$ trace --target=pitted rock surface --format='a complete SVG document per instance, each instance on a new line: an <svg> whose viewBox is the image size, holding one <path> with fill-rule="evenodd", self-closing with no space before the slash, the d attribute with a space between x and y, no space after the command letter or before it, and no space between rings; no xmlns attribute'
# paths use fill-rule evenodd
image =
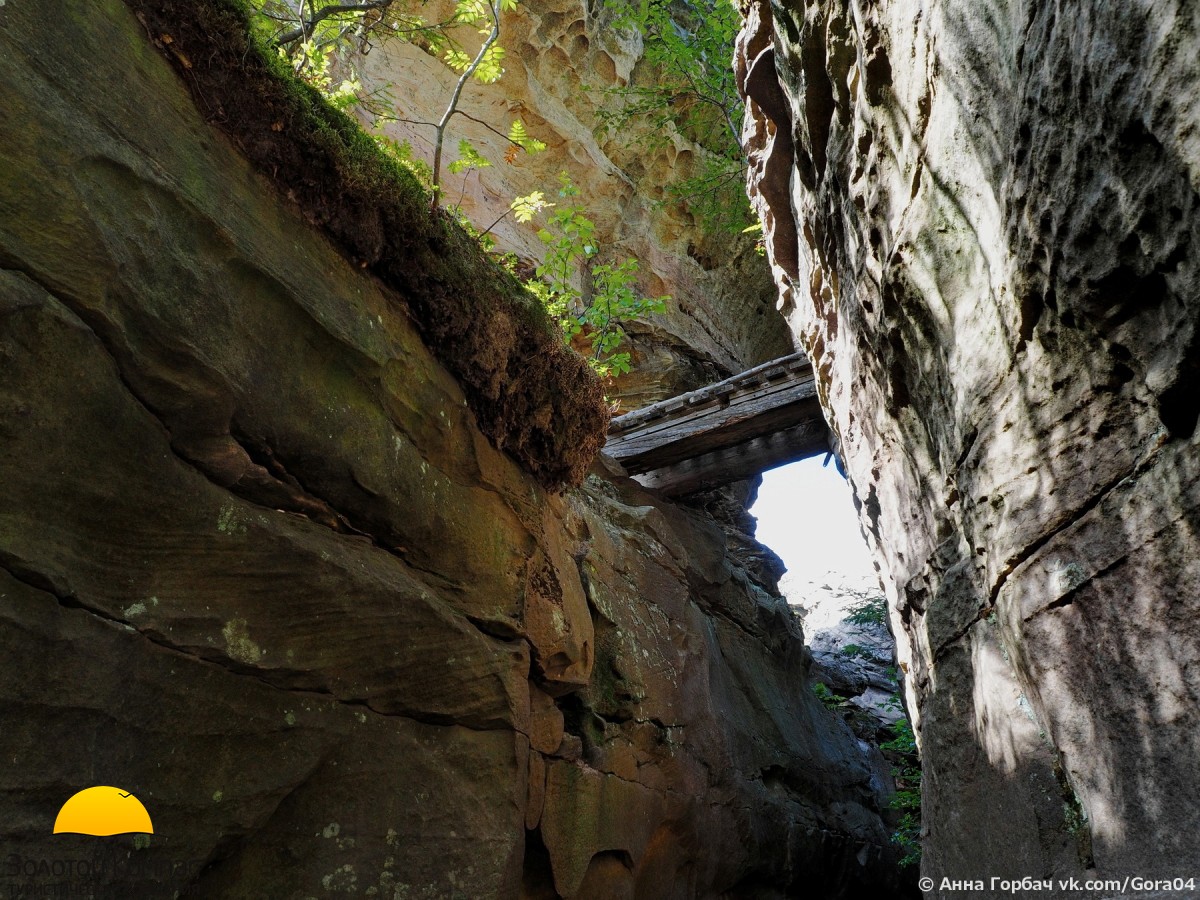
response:
<svg viewBox="0 0 1200 900"><path fill-rule="evenodd" d="M1077 4L966 0L939 3L800 0L789 4L748 3L736 64L751 107L743 135L752 158L751 189L767 226L767 245L791 327L820 374L825 407L857 495L862 521L889 588L891 615L924 758L925 872L936 880L1036 873L1057 876L1167 875L1199 851L1195 797L1200 789L1196 614L1200 571L1198 494L1200 150L1200 22L1195 4L1090 1Z"/></svg>

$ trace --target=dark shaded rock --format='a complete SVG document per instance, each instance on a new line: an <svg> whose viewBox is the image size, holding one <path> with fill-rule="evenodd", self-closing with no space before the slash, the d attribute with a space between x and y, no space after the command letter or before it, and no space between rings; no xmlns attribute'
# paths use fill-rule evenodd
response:
<svg viewBox="0 0 1200 900"><path fill-rule="evenodd" d="M727 549L739 562L755 582L771 594L779 594L779 582L786 571L783 561L774 551L755 540L757 522L748 510L756 501L761 477L685 496L678 501L683 504L703 511L715 521L725 533Z"/></svg>
<svg viewBox="0 0 1200 900"><path fill-rule="evenodd" d="M746 68L772 45L787 116L769 101L751 106L746 125L753 189L768 226L768 244L792 327L821 375L825 408L858 498L864 528L889 585L889 602L925 765L925 873L936 879L1039 872L1044 877L1163 875L1200 852L1194 799L1200 788L1195 668L1200 505L1197 493L1198 209L1197 9L1191 4L949 2L933 6L897 0L858 10L825 0L750 5L738 57L748 93L765 96L761 75Z"/></svg>

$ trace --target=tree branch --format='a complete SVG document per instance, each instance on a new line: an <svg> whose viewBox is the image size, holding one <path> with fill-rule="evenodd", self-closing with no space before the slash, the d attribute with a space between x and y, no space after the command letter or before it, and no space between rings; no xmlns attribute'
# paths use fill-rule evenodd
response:
<svg viewBox="0 0 1200 900"><path fill-rule="evenodd" d="M306 20L300 12L300 24L276 38L276 45L282 46L307 37L318 23L329 17L352 12L365 12L375 10L383 10L390 6L395 0L364 0L364 2L356 2L338 3L327 6L313 12Z"/></svg>
<svg viewBox="0 0 1200 900"><path fill-rule="evenodd" d="M492 26L489 33L475 57L459 77L446 110L437 126L432 178L433 192L433 202L436 206L440 189L441 162L446 128L450 120L457 111L457 106L466 83L479 67L488 51L498 39L500 30L500 15L499 4L502 0L489 0L488 8L492 18Z"/></svg>

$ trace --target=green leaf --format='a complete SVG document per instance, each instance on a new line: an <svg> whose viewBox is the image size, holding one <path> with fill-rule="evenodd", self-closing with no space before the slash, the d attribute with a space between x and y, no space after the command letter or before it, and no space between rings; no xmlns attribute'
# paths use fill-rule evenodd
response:
<svg viewBox="0 0 1200 900"><path fill-rule="evenodd" d="M606 7L613 11L612 28L637 34L642 41L645 76L625 86L599 89L612 100L601 106L599 116L610 137L626 141L649 153L684 140L708 152L694 155L692 164L677 166L665 187L664 204L683 204L710 233L739 231L753 220L744 188L745 161L739 138L743 109L730 59L740 19L730 0L689 0L684 4L657 0L606 0ZM630 128L635 119L640 127Z"/></svg>
<svg viewBox="0 0 1200 900"><path fill-rule="evenodd" d="M514 121L510 127L507 137L510 142L531 154L542 152L546 149L546 144L531 137L520 119Z"/></svg>
<svg viewBox="0 0 1200 900"><path fill-rule="evenodd" d="M535 191L527 195L515 198L511 203L510 207L517 221L523 223L531 221L534 215L546 208L555 205L545 200L543 191Z"/></svg>
<svg viewBox="0 0 1200 900"><path fill-rule="evenodd" d="M480 154L469 141L462 139L458 143L459 158L449 164L449 171L454 174L470 169L480 169L490 167L492 163Z"/></svg>
<svg viewBox="0 0 1200 900"><path fill-rule="evenodd" d="M486 49L478 66L473 73L473 77L480 82L486 84L494 83L503 75L504 70L500 64L505 54L505 49L496 43Z"/></svg>
<svg viewBox="0 0 1200 900"><path fill-rule="evenodd" d="M457 47L447 49L443 58L447 66L460 73L466 71L473 59Z"/></svg>
<svg viewBox="0 0 1200 900"><path fill-rule="evenodd" d="M454 21L460 24L476 24L490 17L490 8L486 0L460 0L456 3Z"/></svg>

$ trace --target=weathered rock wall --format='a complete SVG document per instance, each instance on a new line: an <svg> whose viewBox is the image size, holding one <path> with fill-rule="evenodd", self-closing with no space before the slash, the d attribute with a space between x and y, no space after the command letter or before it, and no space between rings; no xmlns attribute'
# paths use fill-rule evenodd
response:
<svg viewBox="0 0 1200 900"><path fill-rule="evenodd" d="M786 604L727 555L724 535L707 517L659 502L626 479L597 468L581 488L555 497L485 438L462 390L417 335L446 286L435 272L417 272L402 295L351 262L204 120L238 115L227 97L200 90L192 103L197 48L163 27L144 28L122 2L101 0L53 17L30 3L0 7L0 135L0 595L3 890L17 896L86 891L97 897L295 898L336 895L449 898L782 896L807 891L887 890L893 879L879 785L853 737L806 690L803 640ZM73 792L98 783L129 789L149 808L156 834L146 839L51 835L57 809ZM206 4L175 4L177 27ZM181 66L180 79L146 37L153 38Z"/></svg>
<svg viewBox="0 0 1200 900"><path fill-rule="evenodd" d="M629 326L634 369L608 391L629 410L691 390L792 351L791 335L774 309L776 294L769 269L747 235L709 234L681 202L668 203L667 186L679 177L697 174L707 150L682 135L648 134L653 126L636 118L613 134L604 127L600 110L622 103L609 92L656 77L643 59L642 39L634 32L613 28L613 12L603 4L573 0L526 0L503 17L500 43L506 50L503 79L493 85L468 84L459 107L473 118L452 118L447 138L447 159L455 159L458 139L467 138L496 164L461 175L447 174L445 195L482 227L499 219L493 232L501 248L540 262L546 249L536 235L537 223L521 224L503 214L512 199L539 189L555 200L559 173L566 172L580 189L580 198L597 227L596 238L605 258L631 256L641 261L640 287L650 296L671 295L666 312ZM386 125L384 132L412 144L421 158L432 158L433 128L410 123L439 121L457 75L413 44L382 42L361 63L366 88L389 93L400 121ZM547 146L546 151L503 162L508 143L486 126L503 130L517 117ZM430 3L421 10L432 21L452 4Z"/></svg>
<svg viewBox="0 0 1200 900"><path fill-rule="evenodd" d="M768 248L793 329L820 371L826 407L856 491L864 526L885 578L925 760L925 872L933 877L1174 875L1200 852L1194 799L1200 787L1196 616L1200 582L1200 492L1196 426L1200 405L1197 251L1200 174L1200 16L1194 3L1093 2L796 0L748 4L737 66L752 103L744 134L755 161L750 183L768 226Z"/></svg>

